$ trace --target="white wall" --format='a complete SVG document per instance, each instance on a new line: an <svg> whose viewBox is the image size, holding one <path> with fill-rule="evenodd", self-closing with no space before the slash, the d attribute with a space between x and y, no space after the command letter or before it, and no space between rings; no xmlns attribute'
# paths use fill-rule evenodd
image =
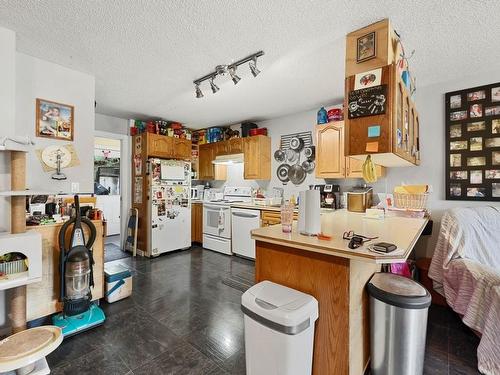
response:
<svg viewBox="0 0 500 375"><path fill-rule="evenodd" d="M59 65L26 55L21 53L17 53L16 86L16 133L20 135L28 135L34 138L36 143L33 149L39 149L51 145L64 145L71 142L35 137L35 102L37 97L74 106L74 139L72 143L75 148L80 162L79 166L62 169L68 180L58 181L54 180L50 177L53 172L44 172L34 150L29 152L27 163L30 172L27 177L27 184L29 188L60 191L71 193L71 182L79 182L79 192L86 193L93 192L93 156L95 115L94 111L95 89L95 80L93 76L63 67Z"/></svg>
<svg viewBox="0 0 500 375"><path fill-rule="evenodd" d="M116 134L120 134L127 135L128 133L128 120L111 116L95 113L95 129L99 131L107 132Z"/></svg>

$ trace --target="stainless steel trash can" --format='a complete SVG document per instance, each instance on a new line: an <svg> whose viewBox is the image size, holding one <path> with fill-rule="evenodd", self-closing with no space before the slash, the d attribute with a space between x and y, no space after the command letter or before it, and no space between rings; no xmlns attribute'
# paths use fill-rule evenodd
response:
<svg viewBox="0 0 500 375"><path fill-rule="evenodd" d="M304 375L311 374L312 366L315 322L318 317L318 302L314 297L293 289L268 281L263 281L248 289L242 296L241 308L244 314L245 336L246 370L248 375Z"/></svg>
<svg viewBox="0 0 500 375"><path fill-rule="evenodd" d="M367 289L370 299L370 329L371 351L371 375L422 375L425 350L426 333L428 309L431 303L430 293L420 284L409 278L389 273L375 273L367 285Z"/></svg>

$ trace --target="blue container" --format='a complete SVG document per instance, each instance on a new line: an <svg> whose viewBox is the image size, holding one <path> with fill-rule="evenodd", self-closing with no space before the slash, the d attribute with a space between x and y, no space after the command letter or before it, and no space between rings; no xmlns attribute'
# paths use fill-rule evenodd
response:
<svg viewBox="0 0 500 375"><path fill-rule="evenodd" d="M317 124L324 124L328 123L328 115L326 109L323 107L321 107L317 114Z"/></svg>

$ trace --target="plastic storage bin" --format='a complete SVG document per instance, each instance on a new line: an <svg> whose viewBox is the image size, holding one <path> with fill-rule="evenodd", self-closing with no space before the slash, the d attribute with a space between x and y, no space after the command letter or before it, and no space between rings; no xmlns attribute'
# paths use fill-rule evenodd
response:
<svg viewBox="0 0 500 375"><path fill-rule="evenodd" d="M311 374L312 366L314 335L314 324L318 317L318 302L313 296L267 281L263 281L250 288L243 294L241 307L244 314L246 362L247 375L300 375Z"/></svg>
<svg viewBox="0 0 500 375"><path fill-rule="evenodd" d="M106 290L105 297L107 302L110 303L126 298L132 294L132 275L129 269L128 269L122 265L118 264L111 265L105 264L104 268L105 276Z"/></svg>
<svg viewBox="0 0 500 375"><path fill-rule="evenodd" d="M389 273L376 273L367 284L367 289L370 296L370 330L371 352L371 375L401 374L410 375L422 375L424 359L428 310L431 303L430 293L420 284L409 278Z"/></svg>

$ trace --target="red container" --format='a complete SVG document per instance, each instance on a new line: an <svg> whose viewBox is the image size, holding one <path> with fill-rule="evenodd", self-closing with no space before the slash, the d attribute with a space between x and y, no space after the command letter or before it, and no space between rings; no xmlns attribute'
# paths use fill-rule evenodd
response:
<svg viewBox="0 0 500 375"><path fill-rule="evenodd" d="M328 120L329 122L334 121L342 121L343 119L343 112L341 108L333 108L335 109L330 109L328 112Z"/></svg>
<svg viewBox="0 0 500 375"><path fill-rule="evenodd" d="M134 127L131 127L130 130L130 136L134 136L138 134L138 128Z"/></svg>
<svg viewBox="0 0 500 375"><path fill-rule="evenodd" d="M147 123L147 132L156 134L156 125L153 123Z"/></svg>
<svg viewBox="0 0 500 375"><path fill-rule="evenodd" d="M262 135L266 135L267 137L267 128L254 128L249 130L249 135L251 136Z"/></svg>

